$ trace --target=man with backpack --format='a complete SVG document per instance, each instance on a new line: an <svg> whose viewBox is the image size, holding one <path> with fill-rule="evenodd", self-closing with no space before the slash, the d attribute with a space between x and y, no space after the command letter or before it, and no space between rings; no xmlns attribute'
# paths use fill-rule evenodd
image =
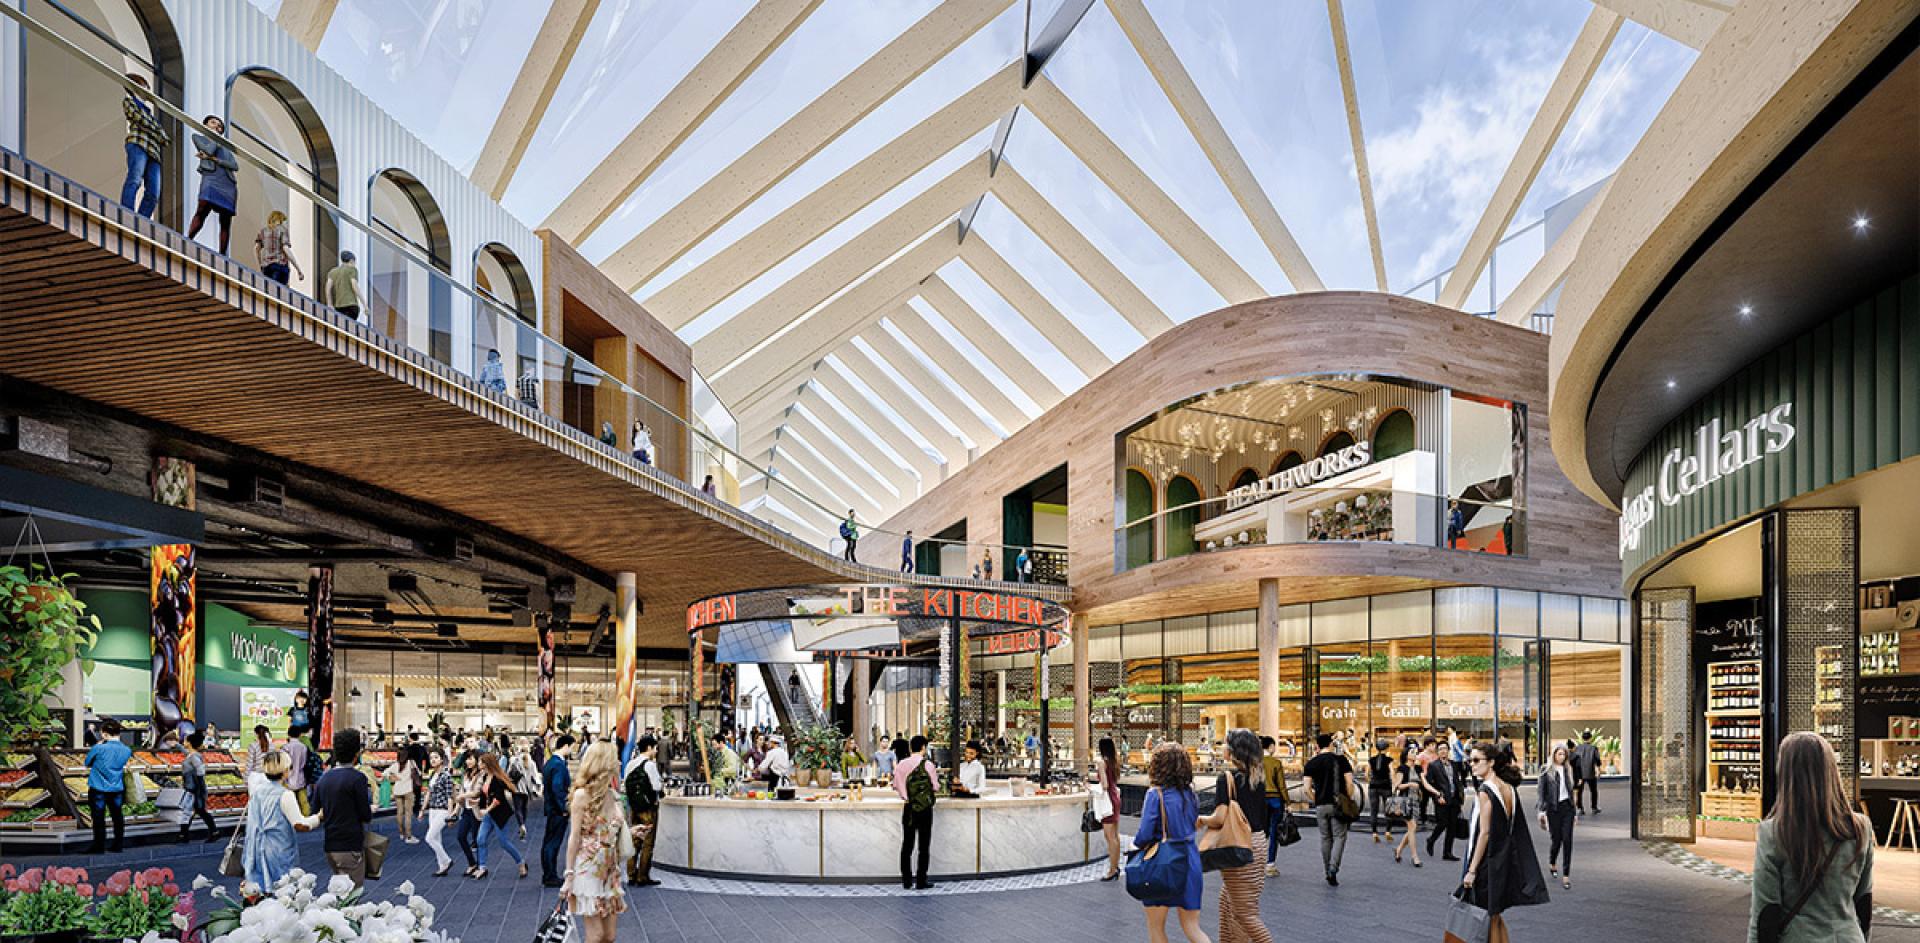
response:
<svg viewBox="0 0 1920 943"><path fill-rule="evenodd" d="M926 756L928 741L925 736L915 736L910 744L911 755L893 765L892 787L905 803L902 820L903 832L900 858L903 888L925 890L934 886L927 879L938 770ZM893 745L896 752L903 752L909 745L897 739ZM918 845L917 870L914 858L916 838Z"/></svg>
<svg viewBox="0 0 1920 943"><path fill-rule="evenodd" d="M853 509L849 509L846 517L839 526L839 536L844 540L844 559L849 562L856 562L856 555L858 536L858 527Z"/></svg>
<svg viewBox="0 0 1920 943"><path fill-rule="evenodd" d="M656 760L657 738L650 734L641 736L626 770L624 788L632 825L644 828L633 857L628 863L629 884L638 887L656 886L661 882L650 877L659 804L664 787Z"/></svg>

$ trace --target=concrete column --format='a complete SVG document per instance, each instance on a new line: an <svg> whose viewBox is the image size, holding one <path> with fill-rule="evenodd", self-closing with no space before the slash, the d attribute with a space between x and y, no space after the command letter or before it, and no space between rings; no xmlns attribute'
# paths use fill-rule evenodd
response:
<svg viewBox="0 0 1920 943"><path fill-rule="evenodd" d="M1090 716L1092 697L1090 681L1089 646L1087 618L1083 613L1074 613L1070 621L1074 703L1072 761L1076 769L1082 769L1090 762L1091 748L1091 731Z"/></svg>
<svg viewBox="0 0 1920 943"><path fill-rule="evenodd" d="M870 697L871 687L870 661L865 658L851 658L852 666L852 718L853 734L862 751L870 754L876 747L871 741Z"/></svg>
<svg viewBox="0 0 1920 943"><path fill-rule="evenodd" d="M1259 734L1276 738L1280 737L1279 674L1277 659L1280 646L1278 621L1279 615L1278 584L1275 578L1263 578L1258 581L1257 648L1259 679L1258 712Z"/></svg>

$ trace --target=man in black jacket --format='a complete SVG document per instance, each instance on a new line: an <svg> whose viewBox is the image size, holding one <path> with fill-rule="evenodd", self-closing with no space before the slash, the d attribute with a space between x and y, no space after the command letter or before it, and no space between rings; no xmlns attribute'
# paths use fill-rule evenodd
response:
<svg viewBox="0 0 1920 943"><path fill-rule="evenodd" d="M1453 861L1460 860L1454 853L1455 838L1452 830L1460 812L1461 791L1456 773L1446 754L1444 745L1437 744L1430 748L1430 758L1422 782L1423 790L1435 803L1435 824L1426 841L1426 848L1429 856L1433 855L1435 841L1445 835L1443 860Z"/></svg>
<svg viewBox="0 0 1920 943"><path fill-rule="evenodd" d="M570 826L569 794L571 785L571 775L567 763L575 742L571 735L562 734L555 742L553 752L541 767L544 796L543 806L545 821L541 852L542 884L548 887L562 887L560 857L563 852Z"/></svg>
<svg viewBox="0 0 1920 943"><path fill-rule="evenodd" d="M1592 730L1582 732L1580 743L1571 752L1570 762L1574 778L1573 790L1575 802L1576 815L1583 815L1589 806L1593 814L1597 815L1601 812L1598 802L1598 782L1600 762L1599 752L1594 744Z"/></svg>
<svg viewBox="0 0 1920 943"><path fill-rule="evenodd" d="M657 738L651 735L643 735L638 742L624 779L624 789L633 825L643 828L635 854L629 863L629 883L634 886L657 886L660 882L651 878L650 872L655 842L655 828L662 786L656 759Z"/></svg>

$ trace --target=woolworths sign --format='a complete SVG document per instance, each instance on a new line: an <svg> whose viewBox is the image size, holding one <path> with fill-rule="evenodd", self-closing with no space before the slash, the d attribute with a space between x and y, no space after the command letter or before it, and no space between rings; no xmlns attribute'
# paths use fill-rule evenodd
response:
<svg viewBox="0 0 1920 943"><path fill-rule="evenodd" d="M1910 276L1785 344L1740 371L1677 416L1651 440L1632 465L1623 494L1619 552L1629 587L1648 564L1698 537L1812 491L1920 454L1920 277Z"/></svg>
<svg viewBox="0 0 1920 943"><path fill-rule="evenodd" d="M210 611L202 648L202 667L209 679L241 686L297 686L304 683L306 674L305 643L293 635L277 628L248 625L236 612L233 619L215 619Z"/></svg>

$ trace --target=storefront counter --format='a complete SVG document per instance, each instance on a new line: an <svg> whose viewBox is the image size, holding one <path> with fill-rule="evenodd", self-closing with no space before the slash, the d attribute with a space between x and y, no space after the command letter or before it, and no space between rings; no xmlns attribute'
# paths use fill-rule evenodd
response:
<svg viewBox="0 0 1920 943"><path fill-rule="evenodd" d="M800 798L791 801L710 797L669 797L661 800L654 862L669 869L729 878L839 882L898 881L903 802L886 789L868 790L860 801L852 800L845 790L800 790ZM987 797L973 799L941 798L935 805L929 878L985 877L1064 868L1105 856L1103 835L1080 832L1081 817L1088 807L1087 793L1015 797L996 783Z"/></svg>

